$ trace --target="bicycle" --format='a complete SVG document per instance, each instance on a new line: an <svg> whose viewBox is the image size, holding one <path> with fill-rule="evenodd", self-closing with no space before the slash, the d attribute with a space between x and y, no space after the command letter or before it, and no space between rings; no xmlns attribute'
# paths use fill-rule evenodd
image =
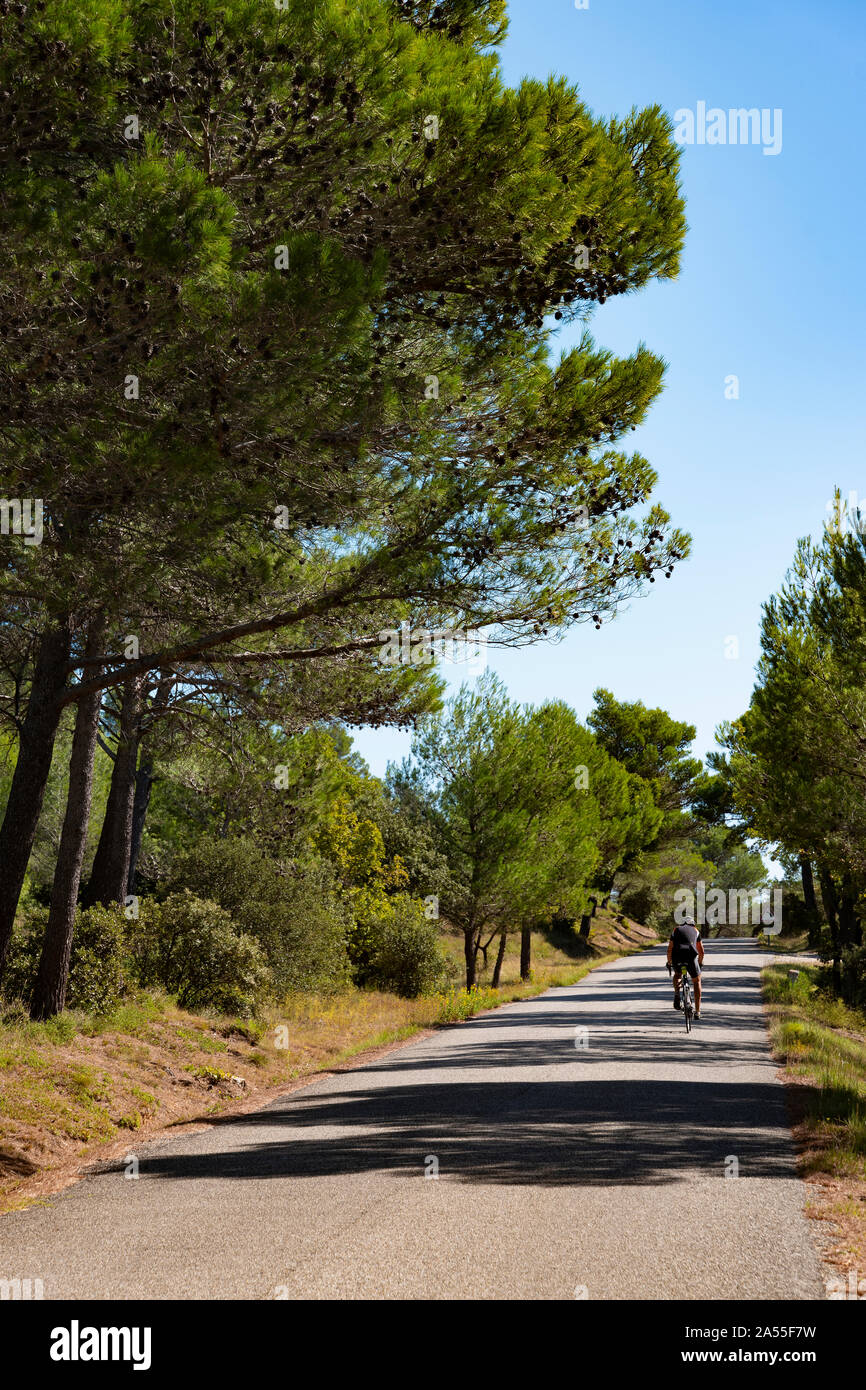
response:
<svg viewBox="0 0 866 1390"><path fill-rule="evenodd" d="M681 963L678 968L680 972L681 981L680 986L680 994L681 1006L684 1017L687 1034L691 1032L695 1012L692 982L685 963Z"/></svg>

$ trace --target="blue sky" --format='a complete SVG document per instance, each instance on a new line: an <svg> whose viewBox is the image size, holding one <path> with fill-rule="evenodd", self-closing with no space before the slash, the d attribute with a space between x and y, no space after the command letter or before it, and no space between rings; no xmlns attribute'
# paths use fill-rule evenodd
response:
<svg viewBox="0 0 866 1390"><path fill-rule="evenodd" d="M649 457L660 477L655 496L693 539L692 557L600 631L580 626L560 643L490 654L489 664L502 675L513 697L525 702L565 698L584 718L596 687L607 686L622 700L641 699L697 726L696 754L713 748L715 727L745 709L752 687L762 601L781 584L798 536L819 533L834 486L866 499L863 417L866 398L866 292L861 264L866 203L862 131L866 67L866 6L862 0L734 0L724 4L707 0L591 0L585 11L569 0L511 0L509 36L502 55L506 81L556 72L574 82L595 114L609 116L657 102L670 112L707 107L782 110L782 151L766 156L759 145L691 145L684 148L682 172L689 228L680 277L598 307L591 328L599 343L626 355L642 340L669 363L666 390L629 444ZM361 730L354 742L376 775L409 751L410 736L391 730ZM739 400L725 399L725 379L739 377ZM568 347L575 330L565 330L556 341Z"/></svg>

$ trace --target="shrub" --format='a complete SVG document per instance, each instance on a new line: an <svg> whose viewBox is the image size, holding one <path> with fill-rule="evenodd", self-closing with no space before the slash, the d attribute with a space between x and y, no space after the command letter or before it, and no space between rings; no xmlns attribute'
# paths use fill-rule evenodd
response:
<svg viewBox="0 0 866 1390"><path fill-rule="evenodd" d="M796 936L807 933L809 945L814 947L819 944L822 925L820 915L817 911L807 908L802 898L796 893L785 889L782 900L782 936Z"/></svg>
<svg viewBox="0 0 866 1390"><path fill-rule="evenodd" d="M302 865L265 856L252 839L203 839L176 863L171 884L217 903L231 915L237 927L255 938L263 948L272 977L274 993L280 996L297 989L322 990L345 984L349 976L349 960L345 949L351 914L336 890L332 869L321 861Z"/></svg>
<svg viewBox="0 0 866 1390"><path fill-rule="evenodd" d="M186 889L195 896L218 904L234 917L247 901L266 896L269 881L273 875L274 866L254 840L247 838L219 838L203 836L175 861L168 884L169 892L181 892Z"/></svg>
<svg viewBox="0 0 866 1390"><path fill-rule="evenodd" d="M76 913L66 1005L94 1014L111 1013L128 992L130 985L126 946L126 921L121 907L95 906ZM48 908L31 908L13 934L4 991L8 996L29 1000L34 986L48 917Z"/></svg>
<svg viewBox="0 0 866 1390"><path fill-rule="evenodd" d="M481 1010L497 1007L502 1001L498 991L473 985L470 990L453 985L446 990L437 994L436 998L439 1008L436 1022L451 1023L466 1020Z"/></svg>
<svg viewBox="0 0 866 1390"><path fill-rule="evenodd" d="M9 944L6 967L3 982L3 993L6 998L28 1001L31 996L36 977L48 913L47 908L29 908L16 924Z"/></svg>
<svg viewBox="0 0 866 1390"><path fill-rule="evenodd" d="M378 917L369 919L365 924L365 958L359 959L356 971L357 983L368 984L409 998L433 991L442 981L445 973L444 955L435 922L425 919L422 904L402 893L390 898L386 908Z"/></svg>
<svg viewBox="0 0 866 1390"><path fill-rule="evenodd" d="M283 899L275 902L258 900L247 902L237 914L238 924L261 944L272 972L275 992L281 996L295 990L324 990L336 988L348 981L349 969L346 941L350 918L347 908L329 888L327 881L313 871L285 884Z"/></svg>
<svg viewBox="0 0 866 1390"><path fill-rule="evenodd" d="M179 1007L193 1009L211 1007L220 1011L247 1016L252 1012L259 997L271 986L271 977L258 942L246 933L239 932L228 913L215 902L200 899L187 891L171 895L161 903L145 902L131 937L134 966L140 985L159 985L176 996Z"/></svg>
<svg viewBox="0 0 866 1390"><path fill-rule="evenodd" d="M841 956L841 974L842 996L845 1002L858 1009L866 1009L866 944L845 949Z"/></svg>
<svg viewBox="0 0 866 1390"><path fill-rule="evenodd" d="M660 919L661 903L660 895L655 887L649 883L640 883L623 890L616 905L619 911L641 924L655 926Z"/></svg>
<svg viewBox="0 0 866 1390"><path fill-rule="evenodd" d="M96 1014L111 1013L128 993L131 985L126 938L128 923L120 906L95 905L77 915L73 940L67 1006Z"/></svg>

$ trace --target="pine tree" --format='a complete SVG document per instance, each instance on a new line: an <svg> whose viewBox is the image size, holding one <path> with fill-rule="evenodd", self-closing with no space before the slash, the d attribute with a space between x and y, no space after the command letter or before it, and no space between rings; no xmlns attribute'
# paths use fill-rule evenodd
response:
<svg viewBox="0 0 866 1390"><path fill-rule="evenodd" d="M670 122L656 107L610 123L594 118L563 80L504 87L489 43L501 32L501 5L293 4L287 11L255 3L45 0L26 13L0 14L0 162L5 170L0 215L11 273L0 293L0 384L11 405L2 422L7 493L46 499L46 542L3 574L7 594L42 605L44 630L1 839L0 968L29 854L60 707L156 670L177 671L189 660L309 661L308 630L326 656L375 646L368 621L385 607L420 624L490 627L494 640L523 641L605 615L684 554L688 543L657 506L637 524L626 513L646 501L656 481L648 462L612 447L645 413L661 386L663 364L644 349L619 362L585 339L554 368L546 363L548 315L567 323L593 303L675 273L685 224ZM157 611L170 641L135 662L106 649L82 667L82 634L129 613L133 633Z"/></svg>

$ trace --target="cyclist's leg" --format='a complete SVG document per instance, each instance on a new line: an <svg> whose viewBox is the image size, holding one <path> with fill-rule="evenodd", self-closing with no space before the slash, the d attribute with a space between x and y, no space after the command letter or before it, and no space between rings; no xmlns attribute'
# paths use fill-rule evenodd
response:
<svg viewBox="0 0 866 1390"><path fill-rule="evenodd" d="M699 1014L701 1010L702 983L700 973L692 978L695 1000L695 1011Z"/></svg>

